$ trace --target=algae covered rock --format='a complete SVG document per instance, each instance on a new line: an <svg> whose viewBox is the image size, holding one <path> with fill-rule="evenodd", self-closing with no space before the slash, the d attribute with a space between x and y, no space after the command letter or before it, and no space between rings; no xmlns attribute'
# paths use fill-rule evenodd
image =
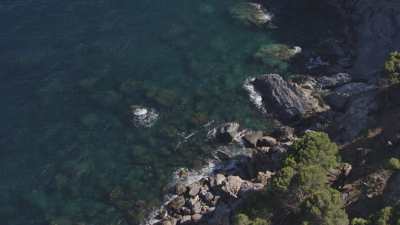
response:
<svg viewBox="0 0 400 225"><path fill-rule="evenodd" d="M260 47L254 55L254 58L264 63L268 63L270 59L275 59L285 61L287 61L297 54L301 53L302 49L300 47L296 46L292 47L292 48L286 45L282 44L267 44L269 45L264 45Z"/></svg>
<svg viewBox="0 0 400 225"><path fill-rule="evenodd" d="M272 20L273 14L269 13L263 8L261 4L255 3L246 2L242 2L234 5L230 8L230 12L233 18L234 18L246 25L253 25L260 26L264 25L268 23Z"/></svg>
<svg viewBox="0 0 400 225"><path fill-rule="evenodd" d="M296 55L300 53L301 53L302 49L300 47L296 46L292 47L292 48L286 45L282 44L270 44L266 45L262 45L256 52L253 56L255 60L263 64L276 68L283 70L286 70L288 66L289 66L288 61Z"/></svg>

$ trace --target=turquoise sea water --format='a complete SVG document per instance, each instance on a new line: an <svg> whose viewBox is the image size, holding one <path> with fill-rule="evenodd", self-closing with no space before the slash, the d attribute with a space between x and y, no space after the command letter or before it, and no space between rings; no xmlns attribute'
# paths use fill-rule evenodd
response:
<svg viewBox="0 0 400 225"><path fill-rule="evenodd" d="M0 1L0 123L0 224L45 224L58 225L81 224L135 224L143 218L147 209L160 203L164 187L174 170L180 167L196 168L204 163L214 148L204 141L204 136L197 135L184 145L178 145L182 138L192 132L203 130L203 125L212 120L217 124L227 121L237 121L248 128L269 129L269 122L252 107L241 84L248 77L276 70L256 62L252 56L262 44L281 43L311 48L317 43L330 36L336 21L326 14L320 15L316 4L297 1L265 1L264 5L270 7L276 14L278 29L247 27L232 19L228 9L235 2L231 0L204 0L198 1L176 0L165 1L131 0L40 0ZM160 112L160 118L152 128L142 129L134 127L129 119L129 107L133 104L151 107Z"/></svg>

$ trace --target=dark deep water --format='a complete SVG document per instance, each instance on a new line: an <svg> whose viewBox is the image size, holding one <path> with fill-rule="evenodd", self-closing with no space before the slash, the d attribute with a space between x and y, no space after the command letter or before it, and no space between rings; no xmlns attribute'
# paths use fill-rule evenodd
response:
<svg viewBox="0 0 400 225"><path fill-rule="evenodd" d="M252 61L252 55L262 44L281 43L311 48L318 42L331 35L335 21L312 4L299 1L265 1L266 6L270 5L278 20L278 29L250 28L234 21L229 15L228 8L233 4L232 0L204 0L198 1L176 0L167 1L155 0L72 0L20 0L16 1L2 0L0 4L0 123L0 224L20 225L41 224L61 225L78 224L133 224L144 216L146 208L159 204L163 187L169 180L173 171L180 167L193 168L202 164L213 150L201 134L177 148L182 137L194 131L201 131L204 124L212 120L217 124L226 121L237 121L250 128L269 129L269 123L250 104L241 84L248 76L271 72L276 69ZM127 115L132 103L155 108L160 114L160 118L152 128L142 129L132 126Z"/></svg>

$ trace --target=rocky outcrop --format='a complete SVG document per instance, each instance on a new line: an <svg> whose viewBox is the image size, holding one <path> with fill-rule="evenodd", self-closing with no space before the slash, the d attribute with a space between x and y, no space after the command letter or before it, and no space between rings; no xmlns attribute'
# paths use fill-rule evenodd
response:
<svg viewBox="0 0 400 225"><path fill-rule="evenodd" d="M304 77L290 81L286 81L280 76L276 74L263 75L259 77L246 81L254 86L254 90L261 96L263 106L267 112L284 123L290 124L293 122L299 122L301 130L310 129L328 131L336 142L347 143L358 136L362 130L367 127L369 120L369 116L377 107L376 97L378 92L378 87L372 84L361 82L352 82L352 76L346 73L339 73L331 76L324 76L316 78ZM251 148L257 145L251 138L257 134L252 134L244 138ZM308 122L304 119L313 116L313 120ZM254 91L249 94L254 96Z"/></svg>
<svg viewBox="0 0 400 225"><path fill-rule="evenodd" d="M354 98L356 96L369 91L373 90L377 88L375 85L370 85L366 83L360 82L354 82L352 83L345 84L341 86L340 86L332 91L329 95L325 97L326 101L334 110L339 111L343 110L350 99Z"/></svg>
<svg viewBox="0 0 400 225"><path fill-rule="evenodd" d="M329 109L319 98L314 95L315 94L309 87L301 86L291 81L287 81L277 74L267 74L256 78L250 81L262 98L263 103L267 112L284 123L289 123L309 116L315 113L325 111Z"/></svg>

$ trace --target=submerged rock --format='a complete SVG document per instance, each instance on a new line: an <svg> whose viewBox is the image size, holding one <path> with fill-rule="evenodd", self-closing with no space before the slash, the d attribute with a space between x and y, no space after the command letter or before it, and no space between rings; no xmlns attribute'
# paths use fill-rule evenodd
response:
<svg viewBox="0 0 400 225"><path fill-rule="evenodd" d="M130 112L131 120L134 126L139 127L149 127L153 126L156 121L158 120L159 116L157 112L154 109L141 106L137 105L131 105L130 108Z"/></svg>
<svg viewBox="0 0 400 225"><path fill-rule="evenodd" d="M296 46L292 48L286 45L282 44L268 44L270 45L265 45L261 46L253 56L255 60L263 64L278 70L281 71L286 71L289 66L289 60L299 53L301 53L302 49L300 47Z"/></svg>
<svg viewBox="0 0 400 225"><path fill-rule="evenodd" d="M263 8L261 4L255 3L246 2L242 2L236 4L230 8L230 12L233 17L241 22L246 25L253 25L260 26L268 23L272 20L273 14L269 13Z"/></svg>
<svg viewBox="0 0 400 225"><path fill-rule="evenodd" d="M276 59L284 61L288 61L289 60L296 55L300 53L301 53L302 49L300 47L296 46L292 48L286 45L282 44L271 44L267 45L262 45L254 55L254 58L261 61L262 62L268 64L271 59Z"/></svg>

